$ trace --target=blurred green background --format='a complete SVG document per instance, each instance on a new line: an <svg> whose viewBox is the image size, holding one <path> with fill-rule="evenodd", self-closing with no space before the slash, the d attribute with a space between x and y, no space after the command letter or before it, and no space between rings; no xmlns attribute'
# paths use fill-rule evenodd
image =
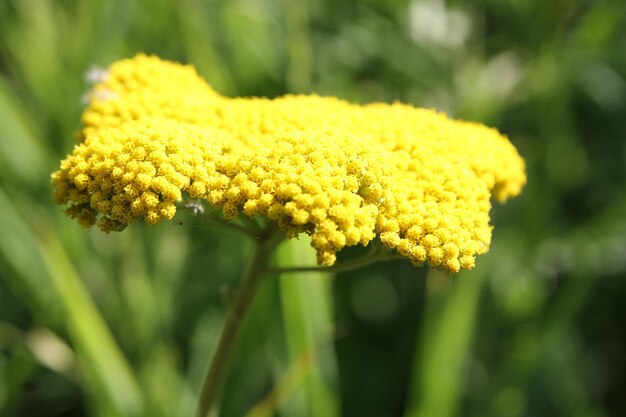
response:
<svg viewBox="0 0 626 417"><path fill-rule="evenodd" d="M243 238L186 218L154 227L137 225L110 235L80 228L51 203L49 175L76 142L87 70L142 51L193 65L221 94L276 96L290 92L315 92L361 102L398 100L441 110L453 116L493 125L508 135L527 161L529 182L521 196L493 210L494 237L491 251L478 259L476 270L452 276L413 268L405 261L380 264L350 274L273 278L266 282L246 323L225 390L221 416L495 417L534 416L602 417L626 415L626 7L621 0L337 1L269 0L1 0L0 9L0 417L102 416L189 416L248 249ZM311 253L298 244L280 250L280 263L309 262Z"/></svg>

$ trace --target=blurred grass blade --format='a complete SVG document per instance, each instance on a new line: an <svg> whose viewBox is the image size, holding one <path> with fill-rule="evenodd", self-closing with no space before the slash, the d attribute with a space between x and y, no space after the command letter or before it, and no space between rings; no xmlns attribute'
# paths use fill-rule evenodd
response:
<svg viewBox="0 0 626 417"><path fill-rule="evenodd" d="M205 24L212 19L210 11L205 3L196 1L188 2L173 2L174 6L178 15L185 24L180 25L180 33L182 42L180 46L201 75L205 77L216 90L221 92L233 90L233 80L231 75L216 48L217 41L214 26Z"/></svg>
<svg viewBox="0 0 626 417"><path fill-rule="evenodd" d="M418 339L407 408L405 417L451 417L456 414L461 397L464 378L463 371L470 350L478 302L483 280L483 276L480 270L476 270L467 276L461 274L453 278L435 271L429 273L427 284L427 297L424 324L421 335Z"/></svg>
<svg viewBox="0 0 626 417"><path fill-rule="evenodd" d="M310 92L312 84L312 70L313 50L310 37L309 29L308 2L300 0L284 0L285 15L285 20L287 32L287 53L288 57L287 74L286 74L289 91L293 93L306 93Z"/></svg>
<svg viewBox="0 0 626 417"><path fill-rule="evenodd" d="M12 193L7 191L0 185L0 216L2 220L2 233L0 237L0 265L2 272L7 271L2 278L12 291L25 303L35 316L49 324L61 320L52 286L47 277L46 270L37 251L37 241L31 226L24 219L24 207L32 206L31 201L21 199Z"/></svg>
<svg viewBox="0 0 626 417"><path fill-rule="evenodd" d="M291 364L284 374L272 390L262 401L258 403L247 413L245 417L272 417L285 401L294 395L295 391L300 388L306 377L314 364L315 347L312 347L304 352L294 361Z"/></svg>
<svg viewBox="0 0 626 417"><path fill-rule="evenodd" d="M283 274L280 278L280 292L287 343L292 363L307 352L325 342L331 333L333 326L331 310L332 302L331 293L332 275L317 273ZM310 371L306 377L303 386L304 395L297 403L291 402L285 406L290 407L286 415L305 415L315 417L333 417L339 415L339 406L336 391L331 385L329 379L336 379L336 360L332 349L323 349L313 359ZM315 253L310 246L309 240L301 236L299 239L292 239L285 242L278 248L277 264L284 267L315 264Z"/></svg>
<svg viewBox="0 0 626 417"><path fill-rule="evenodd" d="M107 408L99 407L99 411L107 410L117 416L141 416L143 409L142 399L138 386L124 357L110 332L73 267L61 243L50 231L45 231L39 242L39 248L52 281L57 290L60 302L67 318L67 327L88 378L95 385L90 388L92 394L100 397L95 401L102 401L104 397L111 404Z"/></svg>
<svg viewBox="0 0 626 417"><path fill-rule="evenodd" d="M46 167L46 151L32 129L33 121L26 117L27 113L10 92L4 79L0 76L0 112L1 118L0 129L0 172L4 179L13 178L20 179L16 182L22 181L32 184L39 182L41 178L45 177L44 171Z"/></svg>

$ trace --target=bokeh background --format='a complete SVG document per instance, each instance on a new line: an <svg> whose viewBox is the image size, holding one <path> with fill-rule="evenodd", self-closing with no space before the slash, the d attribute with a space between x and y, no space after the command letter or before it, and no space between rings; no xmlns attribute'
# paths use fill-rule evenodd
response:
<svg viewBox="0 0 626 417"><path fill-rule="evenodd" d="M269 0L1 0L0 5L0 415L8 417L99 416L189 416L248 248L243 238L187 218L154 227L137 225L110 235L80 228L51 203L49 175L75 143L88 70L143 51L194 65L212 86L225 95L265 95L317 92L359 102L398 100L441 110L454 117L487 123L507 134L527 161L529 182L521 196L493 210L494 236L491 252L479 258L476 269L453 277L415 268L402 261L380 264L350 274L273 278L266 283L245 326L225 390L221 416L496 417L597 417L626 415L626 9L620 0L339 1ZM281 251L281 263L310 259L305 249Z"/></svg>

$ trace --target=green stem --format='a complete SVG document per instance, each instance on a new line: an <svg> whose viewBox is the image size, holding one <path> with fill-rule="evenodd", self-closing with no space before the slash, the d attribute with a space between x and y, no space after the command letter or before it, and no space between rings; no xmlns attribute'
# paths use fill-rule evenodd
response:
<svg viewBox="0 0 626 417"><path fill-rule="evenodd" d="M271 268L270 272L277 274L300 272L319 272L334 273L350 271L361 268L374 263L395 259L402 258L402 256L396 253L390 253L378 247L374 247L370 252L360 257L332 265L333 266L302 266L279 268Z"/></svg>
<svg viewBox="0 0 626 417"><path fill-rule="evenodd" d="M240 220L241 220L246 229L251 231L257 235L262 232L262 228L257 221L253 218L243 215L244 216L240 216Z"/></svg>
<svg viewBox="0 0 626 417"><path fill-rule="evenodd" d="M241 225L235 222L235 220L221 218L218 214L208 213L207 214L203 214L203 218L209 222L213 222L221 226L232 229L245 234L251 237L256 238L260 230L258 226L254 229L249 228L249 224Z"/></svg>
<svg viewBox="0 0 626 417"><path fill-rule="evenodd" d="M279 230L271 226L256 237L251 258L231 306L214 355L204 381L198 403L197 417L209 417L217 414L215 404L228 363L229 358L240 327L258 289L269 271L267 263L271 254L283 237Z"/></svg>
<svg viewBox="0 0 626 417"><path fill-rule="evenodd" d="M199 200L189 199L190 200L185 200L179 205L179 209L188 211L195 216L199 216L205 221L243 233L251 237L256 239L259 234L263 233L262 229L254 219L249 218L246 216L241 216L237 219L227 219L223 218L215 211L207 209L203 203ZM238 221L242 222L243 224L236 223Z"/></svg>

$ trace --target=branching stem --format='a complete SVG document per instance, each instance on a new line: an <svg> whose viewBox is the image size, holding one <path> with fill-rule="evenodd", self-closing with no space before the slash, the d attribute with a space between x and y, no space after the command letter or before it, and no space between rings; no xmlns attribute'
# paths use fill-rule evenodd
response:
<svg viewBox="0 0 626 417"><path fill-rule="evenodd" d="M225 219L220 217L216 214L206 213L201 216L205 219L210 222L216 223L227 228L233 229L239 232L241 232L251 237L256 238L260 230L257 225L256 229L251 229L247 223L243 225L238 223L234 220Z"/></svg>
<svg viewBox="0 0 626 417"><path fill-rule="evenodd" d="M263 233L262 229L255 220L245 216L240 216L236 219L228 219L222 218L216 211L208 211L202 201L190 199L191 200L185 200L179 207L180 209L188 211L208 222L243 233L252 238L256 239L258 235Z"/></svg>
<svg viewBox="0 0 626 417"><path fill-rule="evenodd" d="M241 325L264 278L270 274L294 272L342 272L357 269L376 262L393 259L398 255L389 252L379 245L374 244L369 252L361 257L328 267L316 266L311 266L276 268L269 267L268 262L272 253L285 236L272 221L263 227L252 219L241 224L221 218L214 214L204 212L192 205L192 210L206 219L237 230L246 234L252 238L253 250L251 257L228 311L226 321L203 383L198 402L197 417L213 417L218 415L217 401L229 363L230 357Z"/></svg>
<svg viewBox="0 0 626 417"><path fill-rule="evenodd" d="M198 404L197 417L207 417L217 415L215 403L219 393L238 332L245 316L260 285L268 274L269 268L267 263L272 253L284 236L278 229L270 225L254 238L253 245L253 252L243 277L228 312L226 321L202 387Z"/></svg>
<svg viewBox="0 0 626 417"><path fill-rule="evenodd" d="M302 266L279 268L271 268L270 272L275 274L299 272L327 272L334 273L350 271L378 262L401 258L401 255L395 253L391 253L378 246L374 246L368 253L360 257L332 265L333 266Z"/></svg>

